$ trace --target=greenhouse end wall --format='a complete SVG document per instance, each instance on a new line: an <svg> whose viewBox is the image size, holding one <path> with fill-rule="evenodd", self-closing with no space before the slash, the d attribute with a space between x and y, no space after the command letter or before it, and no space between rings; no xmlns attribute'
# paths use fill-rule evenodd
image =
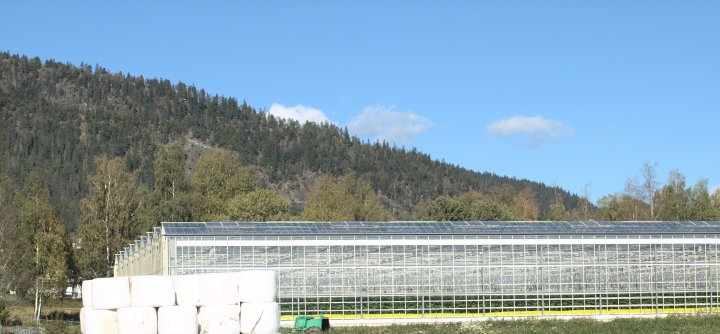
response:
<svg viewBox="0 0 720 334"><path fill-rule="evenodd" d="M279 298L283 320L298 315L322 313L336 319L478 317L483 316L631 315L679 313L714 312L720 311L720 300L718 248L720 234L631 234L625 235L320 235L209 236L162 236L167 268L165 274L175 275L234 271L259 268L278 271Z"/></svg>
<svg viewBox="0 0 720 334"><path fill-rule="evenodd" d="M167 264L166 251L163 247L164 243L161 237L161 228L155 228L152 232L148 232L147 234L124 249L115 256L114 269L114 276L154 275L167 275Z"/></svg>

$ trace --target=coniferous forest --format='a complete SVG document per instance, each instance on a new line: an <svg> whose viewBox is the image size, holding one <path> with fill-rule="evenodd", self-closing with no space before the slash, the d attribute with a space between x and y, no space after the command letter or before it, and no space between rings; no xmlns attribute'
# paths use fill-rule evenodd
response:
<svg viewBox="0 0 720 334"><path fill-rule="evenodd" d="M88 195L87 176L94 172L93 159L99 155L122 158L126 168L137 174L139 182L150 187L154 184L153 163L158 152L166 143L177 142L183 144L188 155L195 156L208 148L223 148L236 154L241 164L255 167L260 182L290 198L296 207L302 207L309 188L322 175L341 176L351 172L367 180L395 219L417 219L417 206L443 195L459 195L469 191L488 192L494 188L515 194L526 188L533 191L542 216L549 214L550 205L558 192L568 210L576 207L581 199L560 189L533 182L473 171L439 161L415 150L392 146L387 143L369 143L352 136L346 130L327 124L301 124L268 115L235 98L210 95L202 89L179 83L109 72L101 67L85 65L78 66L2 53L0 59L0 169L22 185L30 172L37 172L49 188L51 201L72 231L80 214L80 199ZM194 166L190 161L188 171Z"/></svg>

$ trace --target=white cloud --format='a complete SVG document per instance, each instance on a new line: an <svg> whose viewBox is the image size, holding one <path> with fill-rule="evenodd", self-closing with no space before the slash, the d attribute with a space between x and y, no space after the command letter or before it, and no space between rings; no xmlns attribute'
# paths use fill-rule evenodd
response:
<svg viewBox="0 0 720 334"><path fill-rule="evenodd" d="M291 107L287 107L273 102L268 113L276 117L287 119L295 120L304 125L306 122L325 123L331 123L327 116L321 110L301 105L296 105Z"/></svg>
<svg viewBox="0 0 720 334"><path fill-rule="evenodd" d="M372 106L366 108L359 114L353 117L348 124L348 128L350 132L356 135L364 137L370 137L377 141L385 140L391 143L404 144L409 144L414 136L424 131L431 125L430 121L422 116L409 112L396 112L393 107L379 106Z"/></svg>
<svg viewBox="0 0 720 334"><path fill-rule="evenodd" d="M515 138L523 144L532 147L540 147L552 140L564 138L571 136L574 132L572 128L565 124L559 121L546 119L540 116L529 117L527 116L515 116L492 123L487 126L486 130L489 134L498 136Z"/></svg>

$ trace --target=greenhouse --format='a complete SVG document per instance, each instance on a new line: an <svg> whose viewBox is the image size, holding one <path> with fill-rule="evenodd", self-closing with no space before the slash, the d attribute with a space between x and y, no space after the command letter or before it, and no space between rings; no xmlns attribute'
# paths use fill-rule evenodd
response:
<svg viewBox="0 0 720 334"><path fill-rule="evenodd" d="M594 221L496 222L459 222L167 222L116 255L115 275L165 274L170 275L235 271L254 268L271 269L278 272L278 295L284 320L296 315L322 312L334 319L385 318L423 319L484 316L643 315L720 311L720 265L718 250L720 242L720 222L663 221L641 222L598 222Z"/></svg>

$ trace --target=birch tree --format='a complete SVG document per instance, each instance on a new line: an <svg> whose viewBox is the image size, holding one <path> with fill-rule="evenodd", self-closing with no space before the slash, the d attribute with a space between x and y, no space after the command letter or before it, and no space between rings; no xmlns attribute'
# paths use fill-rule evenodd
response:
<svg viewBox="0 0 720 334"><path fill-rule="evenodd" d="M154 191L161 200L166 201L171 201L177 198L183 193L187 192L189 187L189 182L185 174L185 155L180 144L176 143L172 143L164 147L159 153L154 162L154 170L155 186Z"/></svg>
<svg viewBox="0 0 720 334"><path fill-rule="evenodd" d="M539 215L539 208L535 194L535 193L530 187L526 187L515 195L512 202L513 206L512 207L515 216L516 216L523 220L532 221L537 219Z"/></svg>
<svg viewBox="0 0 720 334"><path fill-rule="evenodd" d="M77 253L77 260L82 277L87 279L112 275L112 270L114 263L114 255L130 242L144 232L138 218L137 212L141 206L144 192L137 184L137 176L125 169L121 158L115 158L111 159L105 156L95 157L95 174L88 176L89 196L81 201L81 216L78 232L80 249Z"/></svg>
<svg viewBox="0 0 720 334"><path fill-rule="evenodd" d="M710 197L711 197L711 203L715 212L717 219L720 219L720 186L713 191L713 192Z"/></svg>
<svg viewBox="0 0 720 334"><path fill-rule="evenodd" d="M641 169L640 178L636 177L626 180L625 189L625 193L647 204L649 209L649 219L654 220L657 218L656 205L659 183L657 180L657 163L649 164L651 163L645 161Z"/></svg>
<svg viewBox="0 0 720 334"><path fill-rule="evenodd" d="M35 319L39 318L44 297L57 297L63 292L68 282L68 253L66 252L64 224L59 217L57 210L50 205L49 192L37 173L31 173L28 177L24 188L20 195L16 197L17 216L16 221L16 242L13 251L17 256L14 275L17 275L17 282L18 290L25 296L32 291L35 296Z"/></svg>
<svg viewBox="0 0 720 334"><path fill-rule="evenodd" d="M550 212L548 218L554 221L564 221L568 219L568 213L560 193L556 192L553 199L552 203L550 205Z"/></svg>
<svg viewBox="0 0 720 334"><path fill-rule="evenodd" d="M190 190L189 178L185 172L186 157L180 144L173 143L164 147L158 154L154 162L154 190L148 194L146 203L142 206L140 217L144 230L148 230L164 221L192 221L198 214L196 213L197 201Z"/></svg>
<svg viewBox="0 0 720 334"><path fill-rule="evenodd" d="M598 200L598 209L596 214L598 219L602 220L617 221L630 221L647 220L649 211L646 211L648 206L646 203L633 196L618 193L604 196Z"/></svg>
<svg viewBox="0 0 720 334"><path fill-rule="evenodd" d="M325 221L341 221L345 220L358 221L386 221L390 216L372 187L369 181L358 177L353 173L338 178L327 176L321 177L310 190L303 213L303 218L308 220Z"/></svg>
<svg viewBox="0 0 720 334"><path fill-rule="evenodd" d="M14 196L16 192L15 185L7 175L0 173L0 212L3 212L0 216L0 287L3 291L14 290L14 285L15 277L13 268L14 260L17 256L22 256L22 254L16 254L14 243L16 230L15 225L16 212Z"/></svg>
<svg viewBox="0 0 720 334"><path fill-rule="evenodd" d="M255 190L255 175L253 167L242 166L236 156L227 151L219 150L212 153L201 156L196 165L195 170L190 179L190 184L200 203L197 216L204 220L225 220L229 218L226 210L227 202L235 196L248 193Z"/></svg>
<svg viewBox="0 0 720 334"><path fill-rule="evenodd" d="M691 205L688 219L699 221L710 221L718 218L717 213L712 204L712 200L708 188L708 179L700 179L692 189L690 194L691 198Z"/></svg>
<svg viewBox="0 0 720 334"><path fill-rule="evenodd" d="M657 217L661 220L683 220L689 218L691 203L691 189L686 188L686 178L679 170L675 169L669 173L668 182L659 192L657 196L658 202L658 208Z"/></svg>

